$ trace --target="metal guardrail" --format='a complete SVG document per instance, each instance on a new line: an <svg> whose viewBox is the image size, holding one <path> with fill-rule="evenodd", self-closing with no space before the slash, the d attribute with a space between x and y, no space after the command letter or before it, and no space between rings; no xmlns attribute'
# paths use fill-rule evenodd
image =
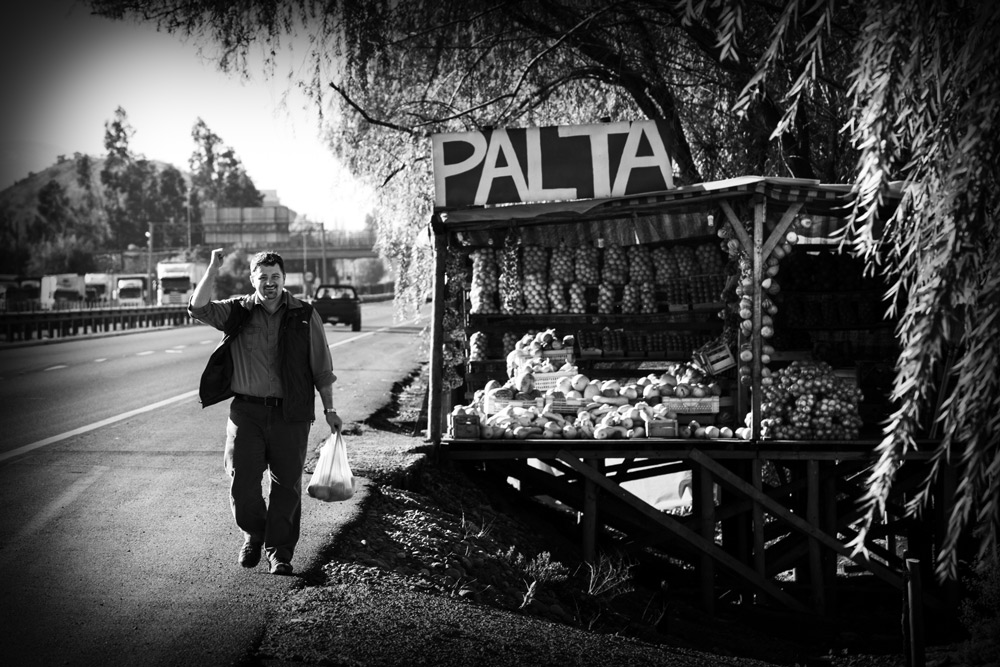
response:
<svg viewBox="0 0 1000 667"><path fill-rule="evenodd" d="M187 314L186 305L166 306L127 307L21 312L11 312L0 314L0 332L6 342L52 339L134 329L195 324Z"/></svg>
<svg viewBox="0 0 1000 667"><path fill-rule="evenodd" d="M44 311L40 310L0 313L0 335L5 342L60 339L74 336L157 327L194 325L199 324L188 316L186 305L160 305L156 306L69 309ZM387 301L394 298L394 292L376 286L366 290L368 294L358 294L363 302Z"/></svg>

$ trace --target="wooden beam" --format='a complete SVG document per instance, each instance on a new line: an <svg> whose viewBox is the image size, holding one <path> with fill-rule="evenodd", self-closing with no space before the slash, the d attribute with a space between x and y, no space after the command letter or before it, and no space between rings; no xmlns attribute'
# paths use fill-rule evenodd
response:
<svg viewBox="0 0 1000 667"><path fill-rule="evenodd" d="M809 614L809 609L770 580L759 576L750 568L737 560L720 548L712 541L703 540L698 534L682 526L671 517L657 510L639 498L603 476L581 460L566 450L561 450L558 457L606 491L626 503L652 523L668 531L700 552L708 553L719 563L752 586L760 590L791 609Z"/></svg>
<svg viewBox="0 0 1000 667"><path fill-rule="evenodd" d="M700 451L692 451L691 458L700 464L710 468L721 483L725 483L751 497L774 515L790 524L795 528L856 563L865 567L878 577L901 591L903 585L902 578L883 565L869 559L865 553L854 553L836 538L829 535L793 513L785 507L772 500L764 494L756 491L753 486L742 480Z"/></svg>

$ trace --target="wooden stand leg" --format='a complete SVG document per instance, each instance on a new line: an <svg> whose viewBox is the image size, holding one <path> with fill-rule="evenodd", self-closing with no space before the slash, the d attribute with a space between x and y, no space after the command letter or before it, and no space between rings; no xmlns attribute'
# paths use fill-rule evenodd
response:
<svg viewBox="0 0 1000 667"><path fill-rule="evenodd" d="M697 466L694 478L695 510L699 518L699 531L702 538L715 543L715 523L714 480L711 472L703 466ZM715 602L714 579L714 561L710 555L704 553L700 559L699 569L702 604L707 613L714 613Z"/></svg>
<svg viewBox="0 0 1000 667"><path fill-rule="evenodd" d="M762 577L766 576L764 522L764 514L762 506L759 502L754 501L752 508L753 536L753 558L755 572ZM752 484L757 491L762 491L763 485L763 467L765 462L760 459L754 459L751 464ZM758 603L763 602L763 595L758 593L757 598Z"/></svg>
<svg viewBox="0 0 1000 667"><path fill-rule="evenodd" d="M821 546L816 538L810 537L808 542L810 582L813 593L815 607L818 613L825 614L826 608ZM819 461L810 459L807 463L807 520L811 526L817 527L820 525L819 494Z"/></svg>

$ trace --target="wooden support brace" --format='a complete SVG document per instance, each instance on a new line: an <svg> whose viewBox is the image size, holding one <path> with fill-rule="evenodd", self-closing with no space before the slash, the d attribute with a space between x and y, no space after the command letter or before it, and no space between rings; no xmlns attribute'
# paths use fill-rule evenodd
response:
<svg viewBox="0 0 1000 667"><path fill-rule="evenodd" d="M730 223L736 237L744 248L749 252L753 246L750 238L732 207L727 201L723 200L720 205L727 219Z"/></svg>
<svg viewBox="0 0 1000 667"><path fill-rule="evenodd" d="M769 257L774 248L780 243L786 232L803 206L803 202L796 202L789 207L763 245L762 249L761 260L765 259Z"/></svg>
<svg viewBox="0 0 1000 667"><path fill-rule="evenodd" d="M751 485L740 479L699 450L691 450L690 457L696 462L712 470L718 480L751 497L774 515L790 524L801 532L856 563L865 567L882 580L901 590L903 586L902 578L883 565L870 559L863 553L856 554L837 539L820 530L764 494L759 492Z"/></svg>
<svg viewBox="0 0 1000 667"><path fill-rule="evenodd" d="M734 558L719 547L712 541L703 540L697 533L681 525L675 520L661 512L605 477L568 451L562 449L557 456L575 470L598 486L630 506L654 524L668 531L699 551L709 554L719 563L757 589L793 610L806 613L811 610L771 581L758 575L749 567Z"/></svg>

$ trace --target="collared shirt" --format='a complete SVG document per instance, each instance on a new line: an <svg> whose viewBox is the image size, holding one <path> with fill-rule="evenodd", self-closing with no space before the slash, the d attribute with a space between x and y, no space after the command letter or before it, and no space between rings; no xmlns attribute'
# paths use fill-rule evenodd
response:
<svg viewBox="0 0 1000 667"><path fill-rule="evenodd" d="M251 314L250 318L232 345L233 375L231 386L234 393L260 397L285 397L279 360L278 343L285 312L290 308L301 309L303 303L283 290L279 306L273 314L265 309L258 294L254 293L243 303L250 305ZM337 379L332 370L332 360L322 321L314 309L310 323L310 347L309 356L314 385L317 390L333 383ZM193 318L222 331L232 307L246 307L237 302L212 301L200 308L188 308Z"/></svg>

